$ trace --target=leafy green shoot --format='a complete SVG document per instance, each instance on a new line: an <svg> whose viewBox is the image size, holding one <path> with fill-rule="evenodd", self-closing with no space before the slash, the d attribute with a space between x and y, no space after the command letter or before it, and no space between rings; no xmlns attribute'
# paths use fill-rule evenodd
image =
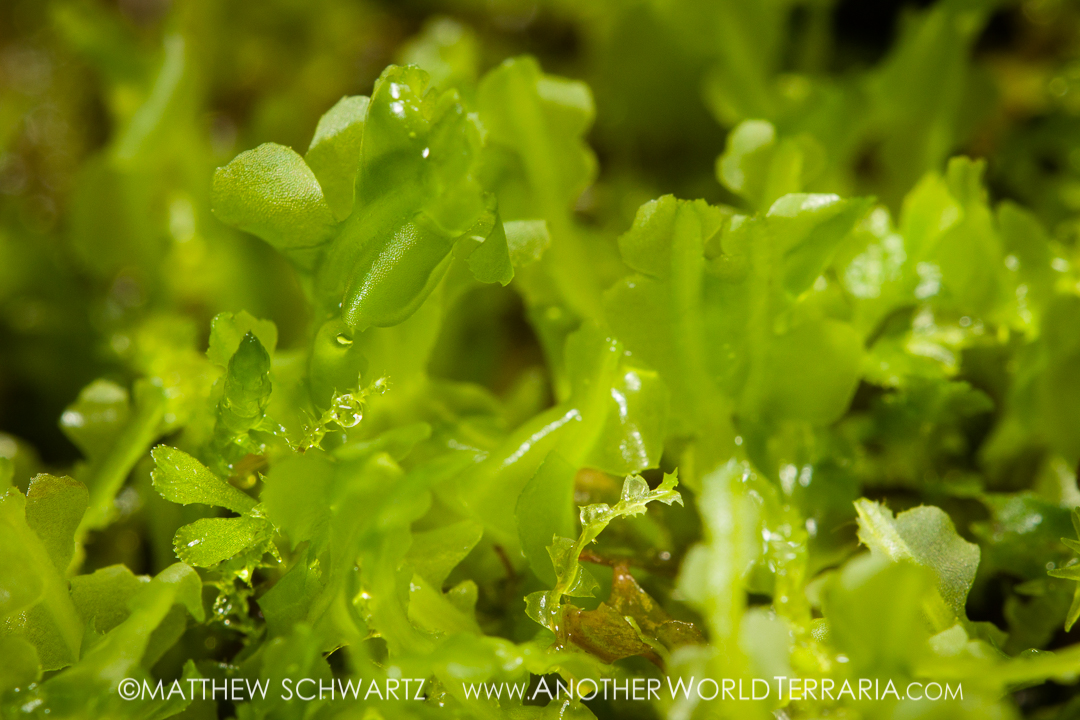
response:
<svg viewBox="0 0 1080 720"><path fill-rule="evenodd" d="M389 387L389 379L381 376L365 387L342 392L335 392L327 409L309 425L304 426L304 436L299 445L301 452L314 448L319 448L327 434L334 431L335 427L344 433L362 423L366 403L372 395L382 395Z"/></svg>
<svg viewBox="0 0 1080 720"><path fill-rule="evenodd" d="M526 597L526 611L529 617L555 634L558 644L563 644L567 638L566 615L571 606L563 602L565 597L593 597L598 587L596 580L580 563L580 556L608 525L617 518L641 515L645 513L650 502L657 501L670 505L676 502L683 504L682 495L674 489L678 486L677 472L665 474L660 485L654 490L650 489L647 482L639 475L628 475L624 481L620 499L613 507L603 502L580 507L581 532L576 540L555 536L548 550L556 575L556 584L552 590L535 592Z"/></svg>

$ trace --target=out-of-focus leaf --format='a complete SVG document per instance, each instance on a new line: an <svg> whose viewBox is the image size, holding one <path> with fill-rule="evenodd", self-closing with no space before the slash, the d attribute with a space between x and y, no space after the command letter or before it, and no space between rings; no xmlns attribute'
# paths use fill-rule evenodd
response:
<svg viewBox="0 0 1080 720"><path fill-rule="evenodd" d="M1080 576L1074 563L1061 568L1050 569L1048 574L1052 577L1069 580L1076 580L1078 584L1074 591L1073 599L1065 619L1065 631L1069 631L1080 617ZM1073 509L1071 516L1072 522L1076 535L1080 538L1080 507ZM1080 553L1080 541L1069 538L1061 538L1061 542L1075 552Z"/></svg>
<svg viewBox="0 0 1080 720"><path fill-rule="evenodd" d="M730 429L730 401L719 393L715 377L709 369L711 344L703 341L707 332L705 304L710 279L705 275L706 249L730 219L731 212L698 201L689 204L666 195L639 208L633 227L618 240L625 263L641 274L621 281L608 291L605 300L607 319L627 349L657 371L671 393L671 434L682 436L702 435L701 462L717 461L728 452L734 432Z"/></svg>
<svg viewBox="0 0 1080 720"><path fill-rule="evenodd" d="M93 573L75 576L71 582L71 597L80 617L96 631L104 634L124 621L129 615L128 602L150 578L142 576L135 576L125 565L114 565L97 570Z"/></svg>
<svg viewBox="0 0 1080 720"><path fill-rule="evenodd" d="M512 263L515 268L524 267L540 259L551 244L551 240L546 221L542 220L518 220L503 223L504 229Z"/></svg>
<svg viewBox="0 0 1080 720"><path fill-rule="evenodd" d="M41 665L34 645L17 635L0 636L0 693L19 687L29 685L39 679L41 675Z"/></svg>
<svg viewBox="0 0 1080 720"><path fill-rule="evenodd" d="M80 712L103 716L112 714L117 704L125 702L117 695L117 687L124 678L140 675L140 664L155 631L166 619L175 604L181 606L199 622L205 619L201 598L202 585L193 568L178 562L164 570L147 583L129 600L130 614L83 655L77 664L65 672L54 676L40 686L35 692L53 716L66 717Z"/></svg>
<svg viewBox="0 0 1080 720"><path fill-rule="evenodd" d="M317 599L324 586L319 577L317 560L312 559L313 552L303 553L300 558L278 582L258 599L258 604L266 619L268 631L272 637L288 634L293 627L308 620Z"/></svg>
<svg viewBox="0 0 1080 720"><path fill-rule="evenodd" d="M717 173L721 182L744 198L754 207L764 210L784 194L802 192L823 168L825 162L824 151L811 136L803 135L793 139L777 140L775 128L768 121L750 120L741 123L729 134L724 154L717 160Z"/></svg>
<svg viewBox="0 0 1080 720"><path fill-rule="evenodd" d="M291 539L294 546L310 540L316 548L321 548L327 537L332 510L332 501L334 486L334 469L324 455L313 450L300 455L287 458L273 467L266 480L266 486L261 497L267 518Z"/></svg>
<svg viewBox="0 0 1080 720"><path fill-rule="evenodd" d="M128 474L158 436L166 419L167 401L162 388L147 380L139 380L134 385L134 405L126 423L116 436L108 451L92 459L83 472L77 473L77 479L85 485L89 492L89 503L79 529L79 536L90 530L98 529L108 523L115 512L114 498L126 481Z"/></svg>
<svg viewBox="0 0 1080 720"><path fill-rule="evenodd" d="M259 319L244 311L236 313L220 313L212 319L207 356L211 362L224 368L228 367L230 360L236 353L247 334L251 332L269 354L273 354L277 344L277 328L272 321Z"/></svg>
<svg viewBox="0 0 1080 720"><path fill-rule="evenodd" d="M750 471L746 465L732 460L703 477L699 506L706 529L705 540L691 549L682 566L678 582L679 589L702 613L708 625L714 642L735 637L745 608L745 596L741 588L741 577L754 560L756 540L753 536L757 522L757 510L743 487L742 479ZM731 657L730 662L735 663L737 659Z"/></svg>
<svg viewBox="0 0 1080 720"><path fill-rule="evenodd" d="M110 381L102 379L93 382L82 390L77 401L66 409L60 420L60 427L87 457L97 457L106 452L112 444L128 419L129 411L129 394L124 388Z"/></svg>
<svg viewBox="0 0 1080 720"><path fill-rule="evenodd" d="M472 550L480 540L483 528L473 521L465 520L432 530L414 533L406 559L412 564L416 574L422 577L436 590L440 590L449 574Z"/></svg>
<svg viewBox="0 0 1080 720"><path fill-rule="evenodd" d="M43 670L55 670L70 664L78 659L82 640L83 628L69 594L65 574L66 566L58 569L50 555L50 549L57 553L70 552L66 547L61 547L61 534L70 527L70 523L60 522L57 526L47 522L39 526L49 534L49 545L28 525L26 513L27 498L17 491L9 491L0 502L0 545L5 549L0 555L0 617L5 621L8 634L21 636L35 647ZM47 489L50 481L42 481Z"/></svg>
<svg viewBox="0 0 1080 720"><path fill-rule="evenodd" d="M428 20L419 35L400 48L402 64L411 64L419 66L431 76L432 85L439 88L462 87L468 88L474 83L477 75L480 51L478 40L473 30L467 25L448 17L435 17Z"/></svg>
<svg viewBox="0 0 1080 720"><path fill-rule="evenodd" d="M533 58L524 57L508 60L484 77L479 86L477 100L482 121L489 135L489 142L517 154L523 167L524 176L513 180L522 184L502 193L500 199L508 206L509 218L518 219L523 208L529 205L547 211L561 211L567 209L596 173L596 159L580 139L591 123L595 111L590 91L585 84L543 74Z"/></svg>
<svg viewBox="0 0 1080 720"><path fill-rule="evenodd" d="M829 579L822 598L823 612L828 622L828 638L848 656L858 672L901 672L926 653L930 632L926 623L925 606L927 597L936 598L934 571L930 568L912 563L889 562L886 555L857 557Z"/></svg>

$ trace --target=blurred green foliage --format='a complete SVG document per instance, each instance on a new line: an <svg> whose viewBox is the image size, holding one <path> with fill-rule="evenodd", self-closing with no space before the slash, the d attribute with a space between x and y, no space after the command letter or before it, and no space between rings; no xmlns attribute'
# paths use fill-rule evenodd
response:
<svg viewBox="0 0 1080 720"><path fill-rule="evenodd" d="M1080 712L1076 532L1080 454L1080 6L1071 1L643 0L266 0L8 0L0 6L0 491L0 717L149 718L433 717L1052 718ZM531 703L465 695L465 682L659 677L888 679L963 683L964 698L936 703L884 699ZM282 701L277 692L241 703L169 698L120 699L121 680L425 677L426 701Z"/></svg>

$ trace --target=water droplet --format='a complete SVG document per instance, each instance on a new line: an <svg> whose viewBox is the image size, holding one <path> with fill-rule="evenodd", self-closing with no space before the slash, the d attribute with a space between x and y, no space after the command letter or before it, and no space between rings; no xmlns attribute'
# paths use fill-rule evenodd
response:
<svg viewBox="0 0 1080 720"><path fill-rule="evenodd" d="M428 158L430 153L430 148L425 147L421 153L423 158Z"/></svg>
<svg viewBox="0 0 1080 720"><path fill-rule="evenodd" d="M336 422L343 428L352 428L359 424L363 419L362 402L350 393L339 396L335 399L333 408Z"/></svg>
<svg viewBox="0 0 1080 720"><path fill-rule="evenodd" d="M338 345L345 347L350 347L353 343L353 339L344 334L338 334L335 339Z"/></svg>

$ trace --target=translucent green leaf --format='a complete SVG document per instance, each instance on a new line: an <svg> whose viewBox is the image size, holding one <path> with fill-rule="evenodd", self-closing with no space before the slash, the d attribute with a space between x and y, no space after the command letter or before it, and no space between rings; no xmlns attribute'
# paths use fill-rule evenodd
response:
<svg viewBox="0 0 1080 720"><path fill-rule="evenodd" d="M312 343L309 361L309 380L313 400L319 409L326 409L334 395L361 386L362 377L368 370L369 362L363 351L362 345L354 340L354 331L339 318L333 318L320 326Z"/></svg>
<svg viewBox="0 0 1080 720"><path fill-rule="evenodd" d="M335 220L316 177L301 157L292 149L272 143L265 144L240 154L227 165L216 171L213 182L213 212L225 223L256 235L303 265L311 262L311 251L330 239Z"/></svg>
<svg viewBox="0 0 1080 720"><path fill-rule="evenodd" d="M1012 202L1004 201L995 208L1004 251L1015 259L1018 278L1028 289L1026 305L1038 314L1052 299L1056 277L1052 266L1053 254L1047 233L1036 215Z"/></svg>
<svg viewBox="0 0 1080 720"><path fill-rule="evenodd" d="M413 533L412 540L406 559L413 567L416 574L423 578L436 590L440 590L449 574L472 550L480 540L484 530L479 524L469 520L465 520L431 530Z"/></svg>
<svg viewBox="0 0 1080 720"><path fill-rule="evenodd" d="M198 621L206 620L201 598L202 584L194 569L182 563L177 563L162 571L133 596L129 603L130 615L84 654L76 665L44 682L38 690L41 699L52 715L63 717L80 712L99 717L112 716L117 711L111 705L127 702L118 698L117 687L124 678L140 675L140 665L156 631L170 615L174 604L183 607Z"/></svg>
<svg viewBox="0 0 1080 720"><path fill-rule="evenodd" d="M343 225L316 277L316 292L329 309L340 307L344 321L355 330L398 324L411 315L428 296L447 269L453 244L472 228L488 205L472 171L480 141L480 130L465 111L455 91L425 94L429 78L418 67L389 67L378 80L372 94L364 124L357 188L357 209Z"/></svg>
<svg viewBox="0 0 1080 720"><path fill-rule="evenodd" d="M124 621L129 615L129 601L150 579L144 576L135 576L125 565L114 565L94 571L93 573L75 576L71 581L71 592L72 600L81 618L99 633L106 633Z"/></svg>
<svg viewBox="0 0 1080 720"><path fill-rule="evenodd" d="M798 295L808 289L827 267L833 255L855 226L871 209L873 202L867 199L843 201L833 195L792 194L782 197L772 204L767 214L773 220L774 230L784 250L782 271L784 288L793 295ZM787 218L791 222L783 222L779 218Z"/></svg>
<svg viewBox="0 0 1080 720"><path fill-rule="evenodd" d="M468 86L475 82L480 53L478 40L471 28L451 18L435 16L429 19L420 33L401 48L402 64L414 64L425 70L431 77L433 86L441 88Z"/></svg>
<svg viewBox="0 0 1080 720"><path fill-rule="evenodd" d="M239 513L250 511L257 502L233 486L222 480L194 458L178 449L163 445L153 448L152 455L157 468L151 473L155 489L167 500L182 504L196 503L224 507Z"/></svg>
<svg viewBox="0 0 1080 720"><path fill-rule="evenodd" d="M908 563L890 563L884 555L859 557L848 563L827 582L823 592L822 609L828 622L830 640L849 657L854 670L869 673L891 673L902 671L928 652L927 643L931 634L926 621L926 597L935 597L933 569Z"/></svg>
<svg viewBox="0 0 1080 720"><path fill-rule="evenodd" d="M586 543L576 542L570 538L555 536L546 548L557 579L556 588L551 597L558 599L562 595L578 598L588 598L595 597L599 589L599 584L590 572L579 564L579 556L582 548Z"/></svg>
<svg viewBox="0 0 1080 720"><path fill-rule="evenodd" d="M514 516L508 509L514 506L521 491L533 476L549 452L574 430L581 427L581 412L575 408L560 406L545 411L514 430L487 459L468 469L456 483L458 495L472 517L485 525L485 531L497 536L500 542L511 547L517 542L517 528Z"/></svg>
<svg viewBox="0 0 1080 720"><path fill-rule="evenodd" d="M475 278L481 282L507 284L511 281L514 275L514 267L511 262L512 258L508 246L508 240L503 224L496 215L495 221L491 231L479 246L468 255L467 262L469 267Z"/></svg>
<svg viewBox="0 0 1080 720"><path fill-rule="evenodd" d="M971 90L969 52L989 15L987 3L943 3L926 9L905 23L888 56L870 75L869 89L877 110L878 125L875 129L882 139L882 146L878 152L890 182L887 200L893 202L925 172L938 167L955 148L964 125L959 98Z"/></svg>
<svg viewBox="0 0 1080 720"><path fill-rule="evenodd" d="M596 262L598 257L610 258L606 247L591 242L577 225L571 212L575 202L596 175L596 159L584 139L595 115L591 91L583 83L544 74L536 60L530 57L508 59L485 75L477 89L478 116L486 131L483 168L484 185L497 194L501 217L507 220L543 219L547 222L552 243L537 263L521 267L518 284L529 306L534 309L533 320L550 359L555 358L556 387L563 398L557 363L565 336L582 319L600 322L600 294L604 283Z"/></svg>
<svg viewBox="0 0 1080 720"><path fill-rule="evenodd" d="M89 504L79 529L79 537L90 530L98 529L108 523L116 511L114 500L135 464L141 459L161 432L168 404L163 387L143 378L134 384L134 405L126 423L117 435L107 452L94 458L77 477L89 490Z"/></svg>
<svg viewBox="0 0 1080 720"><path fill-rule="evenodd" d="M619 248L624 262L634 270L647 276L669 280L693 283L692 287L701 281L694 276L703 268L706 247L731 219L731 210L709 205L703 201L680 201L669 194L640 206L632 227L619 238Z"/></svg>
<svg viewBox="0 0 1080 720"><path fill-rule="evenodd" d="M42 576L35 572L35 567L24 553L19 552L20 546L37 538L28 538L29 528L25 526L25 498L16 490L8 493L0 504L0 535L7 550L0 554L0 620L5 620L33 605L45 592ZM47 559L46 551L42 546L41 553Z"/></svg>
<svg viewBox="0 0 1080 720"><path fill-rule="evenodd" d="M609 394L610 402L606 421L594 447L585 460L585 464L616 474L632 473L659 464L668 418L669 393L655 371L636 366L628 358L621 366L611 384Z"/></svg>
<svg viewBox="0 0 1080 720"><path fill-rule="evenodd" d="M417 444L431 437L432 427L427 423L416 423L403 426L381 433L375 438L349 442L335 449L333 454L340 459L348 461L362 460L381 452L386 452L396 460L400 460L407 456Z"/></svg>
<svg viewBox="0 0 1080 720"><path fill-rule="evenodd" d="M566 375L571 384L571 402L578 408L585 427L561 447L564 456L581 466L585 464L620 476L658 465L668 418L668 392L656 373L640 365L635 358L626 353L621 343L590 326L586 326L568 338L566 346Z"/></svg>
<svg viewBox="0 0 1080 720"><path fill-rule="evenodd" d="M314 552L309 551L301 555L284 576L256 600L265 617L268 631L273 637L287 634L299 623L306 622L311 615L318 617L318 611L324 609L316 602L324 588L324 584L320 577L318 560L313 559Z"/></svg>
<svg viewBox="0 0 1080 720"><path fill-rule="evenodd" d="M711 307L721 306L723 297L705 298L715 294L711 286L715 283L706 272L706 249L731 221L731 212L699 201L685 202L666 195L639 208L633 226L618 241L625 262L639 273L615 284L605 295L605 313L614 333L633 357L656 372L670 392L671 413L668 431L671 435L702 438L697 451L704 453L699 459L705 468L730 456L734 435L730 419L730 399L722 395L712 366L720 363L714 356L733 343L735 338L725 337L722 329L707 327ZM742 311L735 307L714 311L735 322Z"/></svg>
<svg viewBox="0 0 1080 720"><path fill-rule="evenodd" d="M738 398L739 416L766 423L798 418L818 424L830 423L842 414L855 391L860 375L862 341L856 331L844 320L821 316L805 306L812 299L802 294L808 278L824 264L858 218L858 211L846 212L851 207L866 209L867 205L851 201L841 202L835 196L789 195L778 200L764 217L734 221L719 239L721 254L712 268L715 280L705 281L716 297L716 308L705 317L713 353L707 362L719 375L726 391ZM801 342L812 340L818 361L806 364ZM830 368L826 384L819 384L818 368ZM728 347L726 356L715 351ZM799 395L788 397L794 389Z"/></svg>
<svg viewBox="0 0 1080 720"><path fill-rule="evenodd" d="M484 77L479 86L477 99L481 116L492 143L510 148L519 155L524 166L528 186L539 195L540 204L566 207L586 186L595 172L596 161L580 138L591 123L595 111L590 91L584 84L543 74L534 58L522 57L508 60Z"/></svg>
<svg viewBox="0 0 1080 720"><path fill-rule="evenodd" d="M901 513L894 518L892 512L882 505L865 499L855 502L859 520L859 538L874 553L885 557L894 562L909 561L928 567L934 571L940 596L955 618L966 618L965 605L980 561L980 550L978 546L965 540L958 535L949 516L939 508L932 506L920 506ZM932 606L926 609L938 629L944 629L953 622Z"/></svg>
<svg viewBox="0 0 1080 720"><path fill-rule="evenodd" d="M460 610L450 599L450 594L441 592L438 587L431 584L422 576L414 575L410 585L408 612L409 619L416 625L430 632L453 634L468 632L479 633L480 629L472 612Z"/></svg>
<svg viewBox="0 0 1080 720"><path fill-rule="evenodd" d="M72 602L63 570L58 569L50 556L50 549L28 524L26 514L27 498L16 490L10 490L0 501L0 546L5 549L0 555L0 618L5 622L7 633L21 636L34 646L44 670L55 670L74 662L79 656L83 632L83 627ZM60 538L54 534L49 538L55 542L52 549L57 552L64 552L59 546ZM46 522L43 527L48 533L56 533L57 529ZM71 524L60 522L60 527Z"/></svg>
<svg viewBox="0 0 1080 720"><path fill-rule="evenodd" d="M276 464L267 476L261 498L268 519L290 538L294 547L304 542L311 542L320 549L327 538L331 515L332 493L334 489L334 469L324 454L314 450L310 450L302 455L291 456Z"/></svg>
<svg viewBox="0 0 1080 720"><path fill-rule="evenodd" d="M1067 538L1061 538L1062 543L1067 547L1075 552L1080 553L1080 541Z"/></svg>
<svg viewBox="0 0 1080 720"><path fill-rule="evenodd" d="M62 575L66 575L75 549L75 534L88 505L88 492L83 484L70 478L42 474L32 478L28 488L25 512L27 524L40 538L56 569Z"/></svg>
<svg viewBox="0 0 1080 720"><path fill-rule="evenodd" d="M1068 633L1080 618L1080 585L1074 592L1074 596L1066 617L1065 626L1065 631Z"/></svg>
<svg viewBox="0 0 1080 720"><path fill-rule="evenodd" d="M1058 295L1046 309L1043 321L1044 359L1034 379L1036 405L1031 420L1039 423L1042 431L1056 449L1067 457L1080 457L1080 375L1075 370L1080 358L1080 344L1076 334L1080 329L1080 299L1072 295Z"/></svg>
<svg viewBox="0 0 1080 720"><path fill-rule="evenodd" d="M0 637L0 692L27 686L39 679L41 675L41 665L34 645L17 635L5 635Z"/></svg>
<svg viewBox="0 0 1080 720"><path fill-rule="evenodd" d="M742 576L756 556L758 509L748 494L742 481L750 471L746 464L732 460L703 477L699 505L705 530L703 541L690 550L680 570L678 584L681 593L701 611L710 629L713 642L721 642L731 648L730 640L736 637L747 601L742 588ZM738 657L729 658L729 666L738 666Z"/></svg>
<svg viewBox="0 0 1080 720"><path fill-rule="evenodd" d="M345 96L321 117L304 159L316 177L335 218L340 222L351 213L354 202L356 179L359 164L364 125L369 99L364 96Z"/></svg>
<svg viewBox="0 0 1080 720"><path fill-rule="evenodd" d="M560 456L557 451L551 451L535 474L525 486L517 500L516 513L519 538L522 550L533 572L547 585L555 585L556 577L547 548L551 544L553 536L567 536L572 534L574 529L573 501L574 497L574 481L577 469Z"/></svg>
<svg viewBox="0 0 1080 720"><path fill-rule="evenodd" d="M276 347L278 334L275 324L269 320L261 320L244 311L236 313L220 313L212 319L207 356L211 362L224 368L228 367L230 359L235 355L247 333L253 334L268 353L272 354Z"/></svg>
<svg viewBox="0 0 1080 720"><path fill-rule="evenodd" d="M255 547L269 539L272 534L272 527L265 519L248 516L232 518L204 518L182 527L177 532L172 543L178 557L185 562L198 567L211 567L236 556L247 549Z"/></svg>
<svg viewBox="0 0 1080 720"><path fill-rule="evenodd" d="M784 334L773 338L767 353L766 367L769 380L764 396L754 401L756 411L781 417L802 419L815 424L828 424L844 414L856 389L861 368L863 346L861 338L849 324L830 320L802 323ZM807 357L828 358L828 364L806 363Z"/></svg>

